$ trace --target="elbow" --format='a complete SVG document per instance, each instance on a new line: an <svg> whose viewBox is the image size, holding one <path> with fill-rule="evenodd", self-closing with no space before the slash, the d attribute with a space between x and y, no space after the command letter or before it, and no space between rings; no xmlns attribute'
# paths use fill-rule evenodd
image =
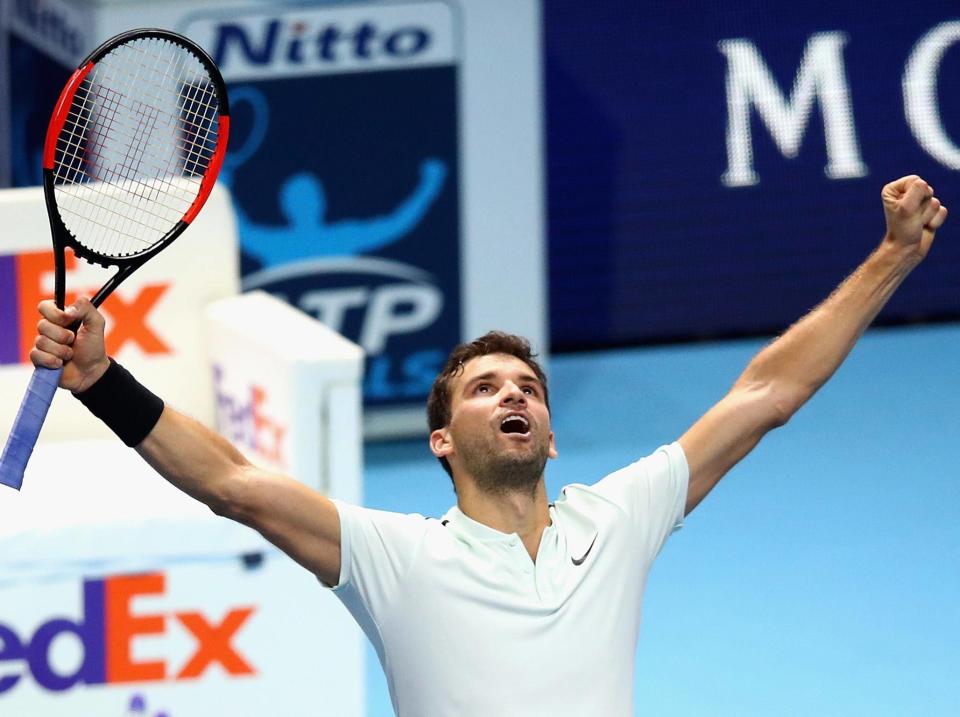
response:
<svg viewBox="0 0 960 717"><path fill-rule="evenodd" d="M768 387L769 422L771 429L785 426L806 402L812 394L797 387L782 386L774 384Z"/></svg>
<svg viewBox="0 0 960 717"><path fill-rule="evenodd" d="M773 406L768 423L768 430L776 429L785 426L796 412L786 405L777 403Z"/></svg>
<svg viewBox="0 0 960 717"><path fill-rule="evenodd" d="M769 431L786 425L804 402L801 395L785 386L775 382L765 381L740 381L734 390L734 394L739 396L738 401L740 408L749 412L751 416L751 422L761 435Z"/></svg>
<svg viewBox="0 0 960 717"><path fill-rule="evenodd" d="M758 424L763 431L772 430L786 425L812 395L814 391L803 385L768 377L759 377L748 369L735 385L734 390L742 395L746 405L751 406Z"/></svg>

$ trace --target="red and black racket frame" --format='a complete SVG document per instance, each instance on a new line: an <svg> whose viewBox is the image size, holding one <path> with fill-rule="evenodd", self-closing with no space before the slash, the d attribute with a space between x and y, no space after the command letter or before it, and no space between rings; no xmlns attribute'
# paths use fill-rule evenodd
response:
<svg viewBox="0 0 960 717"><path fill-rule="evenodd" d="M98 47L85 58L69 79L59 97L46 134L42 161L44 193L50 222L54 248L55 270L55 300L59 308L64 309L65 293L65 250L68 246L78 258L105 268L117 267L117 273L104 284L90 301L97 307L127 278L144 263L168 246L187 228L202 208L213 188L226 152L230 123L228 94L220 71L209 55L200 47L181 35L159 28L141 28L115 36ZM105 257L81 245L66 227L60 215L55 196L54 167L57 141L73 102L74 97L81 84L99 60L120 45L141 38L159 38L181 46L197 58L207 71L218 101L218 120L217 143L202 179L199 193L183 217L160 240L143 252L121 257Z"/></svg>
<svg viewBox="0 0 960 717"><path fill-rule="evenodd" d="M229 132L229 108L226 89L218 69L209 56L192 42L174 33L159 29L138 29L112 38L92 52L72 75L60 96L47 132L43 157L44 190L54 245L55 265L55 298L59 307L63 309L65 294L65 249L69 246L77 257L104 267L117 266L118 271L91 300L98 306L120 283L145 262L167 246L182 233L195 217L211 192L225 154ZM219 107L217 142L201 181L200 191L183 216L158 242L142 252L118 257L106 257L82 246L65 226L57 207L54 172L56 144L78 88L97 62L118 45L143 37L164 39L184 47L204 65L213 84ZM20 490L26 468L64 369L62 365L57 368L36 367L0 457L0 484ZM78 330L78 322L70 327L74 331Z"/></svg>

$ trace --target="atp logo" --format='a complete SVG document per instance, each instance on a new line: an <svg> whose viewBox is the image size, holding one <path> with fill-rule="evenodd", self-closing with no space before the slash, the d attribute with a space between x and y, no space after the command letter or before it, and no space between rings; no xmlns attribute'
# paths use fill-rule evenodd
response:
<svg viewBox="0 0 960 717"><path fill-rule="evenodd" d="M262 289L310 314L337 332L362 345L368 357L364 394L368 400L385 403L416 399L426 395L446 355L444 347L459 338L452 318L457 311L456 292L451 279L456 273L456 241L436 239L449 226L449 236L455 236L455 225L450 225L457 192L449 159L427 154L414 165L398 169L397 191L362 215L344 216L330 197L329 187L317 171L299 171L285 177L279 184L275 202L283 223L258 222L239 203L236 209L242 249L249 265L243 279L243 290ZM231 102L250 123L243 140L228 153L220 178L231 187L249 159L257 154L268 133L270 103L262 90L250 84L233 88ZM251 423L252 407L259 401L256 393L235 405L218 389L220 424L224 433L262 453L268 430ZM422 228L439 215L441 223ZM432 243L440 243L441 249L423 249ZM439 261L433 254L448 251ZM335 186L332 194L342 196Z"/></svg>
<svg viewBox="0 0 960 717"><path fill-rule="evenodd" d="M36 308L40 301L50 297L52 293L49 287L53 273L53 251L43 251L0 256L0 324L6 328L0 338L0 365L28 362L36 333L36 325L39 318ZM148 324L151 313L170 287L169 283L141 284L135 295L114 293L104 302L102 309L109 317L106 337L106 351L114 355L129 345L136 345L144 354L169 354L172 350ZM68 289L65 299L67 306L81 295L90 296L97 290L97 286ZM71 252L66 253L67 286L71 286L69 273L77 269L78 261Z"/></svg>
<svg viewBox="0 0 960 717"><path fill-rule="evenodd" d="M82 684L89 685L198 679L216 664L230 677L256 675L256 670L234 645L233 640L255 611L254 607L238 607L228 611L221 619L211 619L200 611L140 614L134 612L132 602L139 596L162 596L167 586L163 571L139 575L120 575L83 581L82 613L78 619L57 616L40 624L30 636L22 635L12 626L0 622L0 695L14 688L25 676L26 670L11 669L12 664L24 663L36 683L46 691L61 692ZM178 623L193 639L193 651L184 662L165 659L136 659L132 640L141 636L165 636L172 623ZM62 670L50 660L54 643L61 635L72 634L82 645L82 659L74 671Z"/></svg>

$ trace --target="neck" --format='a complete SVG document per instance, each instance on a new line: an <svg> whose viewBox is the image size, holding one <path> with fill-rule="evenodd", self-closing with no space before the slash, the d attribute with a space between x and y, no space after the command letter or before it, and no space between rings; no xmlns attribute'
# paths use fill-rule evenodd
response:
<svg viewBox="0 0 960 717"><path fill-rule="evenodd" d="M516 533L523 541L531 557L535 560L542 532L551 523L544 481L542 476L532 491L528 490L518 490L504 491L493 494L481 490L471 481L463 481L457 485L458 507L465 515L478 522L504 533Z"/></svg>

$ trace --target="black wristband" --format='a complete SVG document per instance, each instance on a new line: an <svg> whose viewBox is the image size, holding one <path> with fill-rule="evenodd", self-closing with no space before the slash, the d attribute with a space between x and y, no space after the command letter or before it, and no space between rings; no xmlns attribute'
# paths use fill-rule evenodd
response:
<svg viewBox="0 0 960 717"><path fill-rule="evenodd" d="M157 423L163 410L164 402L140 383L124 368L111 358L109 368L93 385L83 392L74 394L91 412L105 423L127 446L134 447L143 441Z"/></svg>

